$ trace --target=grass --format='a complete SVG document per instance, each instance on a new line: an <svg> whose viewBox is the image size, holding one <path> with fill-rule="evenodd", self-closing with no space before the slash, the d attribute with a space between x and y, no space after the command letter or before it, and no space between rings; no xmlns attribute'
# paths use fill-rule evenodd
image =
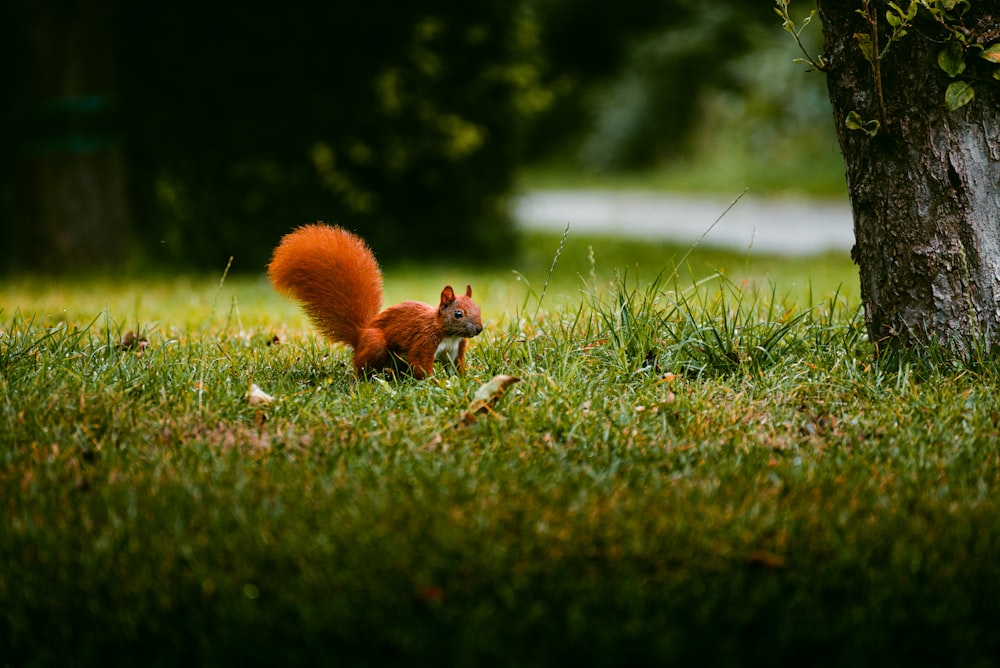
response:
<svg viewBox="0 0 1000 668"><path fill-rule="evenodd" d="M795 197L846 200L843 157L832 149L804 155L794 149L764 161L748 148L742 150L700 151L697 158L664 163L654 168L608 172L583 170L571 160L560 159L526 168L519 174L518 187L523 190L595 189L653 191L690 194L729 195L746 189L752 196Z"/></svg>
<svg viewBox="0 0 1000 668"><path fill-rule="evenodd" d="M789 132L755 118L716 118L718 112L708 111L701 128L689 140L687 150L671 158L665 158L655 165L632 170L602 170L586 167L570 150L522 169L517 184L523 190L582 189L639 190L728 196L747 190L751 196L822 198L846 201L847 191L843 158L838 146L832 120L823 120Z"/></svg>
<svg viewBox="0 0 1000 668"><path fill-rule="evenodd" d="M517 267L521 280L507 271L443 267L389 272L390 300L438 294L440 281L469 277L487 316L487 331L471 345L466 375L360 382L350 376L348 354L317 341L298 310L254 277L166 279L11 282L0 287L0 602L0 661L15 666L202 663L511 665L668 663L731 664L993 664L1000 649L1000 450L999 368L990 360L959 366L917 359L875 363L863 326L849 261L835 256L794 261L575 239L571 235L549 277L558 238L533 238ZM469 424L458 420L478 386L500 372L521 376L488 414ZM251 407L244 395L252 381L277 398L270 406ZM119 346L129 329L149 339L143 352Z"/></svg>

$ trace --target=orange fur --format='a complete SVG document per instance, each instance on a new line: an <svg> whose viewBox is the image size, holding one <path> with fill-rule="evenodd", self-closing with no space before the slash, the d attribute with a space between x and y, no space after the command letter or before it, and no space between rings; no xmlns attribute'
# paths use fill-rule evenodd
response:
<svg viewBox="0 0 1000 668"><path fill-rule="evenodd" d="M465 338L476 336L482 331L481 315L468 285L464 295L456 296L450 285L444 287L438 307L409 300L379 312L382 296L382 277L376 260L363 240L341 228L315 224L301 227L284 237L274 252L268 271L271 280L276 289L299 300L315 326L330 340L349 344L354 350L354 366L357 373L394 366L397 361L404 361L417 379L433 374L433 361L452 349L456 353L453 360L460 371L464 369Z"/></svg>

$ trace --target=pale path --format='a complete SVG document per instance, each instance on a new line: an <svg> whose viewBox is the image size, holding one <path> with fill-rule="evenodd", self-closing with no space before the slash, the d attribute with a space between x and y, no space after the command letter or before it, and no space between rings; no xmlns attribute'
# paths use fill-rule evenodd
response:
<svg viewBox="0 0 1000 668"><path fill-rule="evenodd" d="M513 200L513 214L517 223L527 229L562 231L569 222L572 231L590 234L604 234L691 243L742 249L751 248L760 252L801 255L832 251L849 251L854 242L852 213L848 201L773 198L760 198L744 195L727 213L723 214L739 193L728 199L649 192L577 190L528 191Z"/></svg>

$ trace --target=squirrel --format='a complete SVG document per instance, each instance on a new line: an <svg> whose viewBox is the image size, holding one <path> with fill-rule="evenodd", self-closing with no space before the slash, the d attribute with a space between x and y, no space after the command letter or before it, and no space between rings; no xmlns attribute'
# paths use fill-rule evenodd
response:
<svg viewBox="0 0 1000 668"><path fill-rule="evenodd" d="M437 306L414 301L406 301L380 311L382 299L382 275L373 253L361 238L339 227L320 223L304 225L284 236L274 251L267 271L275 289L298 300L317 329L331 341L345 343L353 349L353 365L357 375L394 367L403 360L415 378L422 379L433 374L433 361L450 359L459 372L463 371L466 340L481 333L483 329L480 310L472 298L471 285L467 285L465 295L456 295L450 284L444 287Z"/></svg>

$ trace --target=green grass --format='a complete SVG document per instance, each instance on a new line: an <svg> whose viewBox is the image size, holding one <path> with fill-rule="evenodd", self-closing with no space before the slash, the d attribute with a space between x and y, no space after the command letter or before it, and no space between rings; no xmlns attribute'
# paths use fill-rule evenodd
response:
<svg viewBox="0 0 1000 668"><path fill-rule="evenodd" d="M694 159L681 159L651 168L628 171L603 172L586 170L565 159L535 165L525 169L519 174L518 185L523 190L595 189L654 191L734 196L746 189L750 195L780 197L791 196L846 200L847 193L842 155L831 149L803 154L793 150L763 160L748 148L742 150L730 148L722 152L702 151Z"/></svg>
<svg viewBox="0 0 1000 668"><path fill-rule="evenodd" d="M8 282L0 290L0 663L13 666L138 664L617 665L630 664L993 664L1000 649L1000 476L998 366L990 360L962 365L916 360L876 363L866 339L849 261L835 256L794 261L694 251L672 272L687 250L572 238L546 282L559 239L534 237L514 269L423 268L388 272L389 299L434 298L443 282L471 281L487 317L487 331L472 343L466 375L360 382L350 375L348 353L318 341L297 309L254 277L165 279ZM499 372L521 376L489 413L470 425L458 422L477 387ZM250 406L244 396L252 381L277 398L264 408ZM142 354L117 345L129 329L150 341Z"/></svg>
<svg viewBox="0 0 1000 668"><path fill-rule="evenodd" d="M687 150L654 166L633 170L602 171L586 168L572 153L559 155L520 170L518 187L527 190L566 189L649 190L654 191L734 196L745 190L752 196L833 198L846 201L847 193L844 162L838 146L832 121L786 134L769 125L761 126L760 120L738 119L711 123L711 114L703 128L692 137Z"/></svg>

